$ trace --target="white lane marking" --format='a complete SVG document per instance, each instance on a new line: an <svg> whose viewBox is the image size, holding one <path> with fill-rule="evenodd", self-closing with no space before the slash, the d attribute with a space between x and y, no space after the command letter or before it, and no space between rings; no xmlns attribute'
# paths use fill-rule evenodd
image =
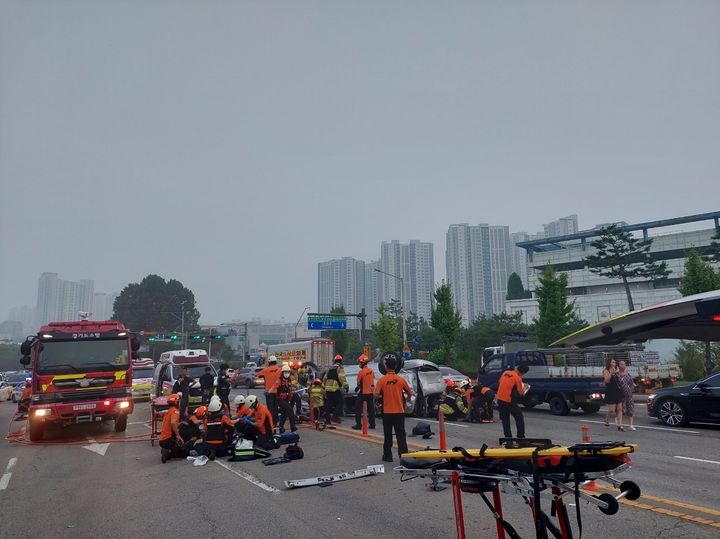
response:
<svg viewBox="0 0 720 539"><path fill-rule="evenodd" d="M646 429L666 431L673 432L679 434L701 434L697 431L693 431L682 428L656 427L635 425L637 429ZM600 424L605 424L601 421L585 420L580 420L580 422ZM616 429L615 423L611 423L609 429L611 430ZM625 429L626 433L631 431L626 425Z"/></svg>
<svg viewBox="0 0 720 539"><path fill-rule="evenodd" d="M720 465L720 461L716 461L704 459L680 456L674 456L674 458L693 461Z"/></svg>
<svg viewBox="0 0 720 539"><path fill-rule="evenodd" d="M468 428L469 426L470 425L459 424L454 422L446 421L445 420L445 425L448 426L452 426L464 428ZM435 420L427 419L421 419L417 421L425 421L433 423L439 424L439 421Z"/></svg>
<svg viewBox="0 0 720 539"><path fill-rule="evenodd" d="M277 494L281 492L277 489L264 483L255 477L242 471L237 470L222 462L217 460L214 461L214 462L225 469L238 476L242 478L264 490L273 494Z"/></svg>
<svg viewBox="0 0 720 539"><path fill-rule="evenodd" d="M17 458L13 457L9 461L6 468L4 473L0 479L0 490L4 490L8 487L12 474L11 469L15 466L17 462Z"/></svg>
<svg viewBox="0 0 720 539"><path fill-rule="evenodd" d="M90 445L86 445L82 446L83 448L96 453L102 456L104 456L110 444L108 443L97 443L91 436L86 436L87 440L92 443Z"/></svg>

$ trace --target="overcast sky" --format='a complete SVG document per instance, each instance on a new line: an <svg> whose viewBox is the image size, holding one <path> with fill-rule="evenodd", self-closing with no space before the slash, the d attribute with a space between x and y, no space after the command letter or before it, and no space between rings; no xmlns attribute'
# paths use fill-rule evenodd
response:
<svg viewBox="0 0 720 539"><path fill-rule="evenodd" d="M68 280L95 279L95 291L112 292L151 273L178 279L194 291L204 324L254 316L295 321L305 306L317 304L317 262L348 255L368 261L379 257L381 241L418 239L435 243L437 281L444 277L445 233L452 222L508 224L512 231L535 231L560 216L578 213L581 229L612 220L635 222L720 210L720 2L683 0L557 1L243 1L0 0L0 321L12 306L35 305L39 273L49 270Z"/></svg>

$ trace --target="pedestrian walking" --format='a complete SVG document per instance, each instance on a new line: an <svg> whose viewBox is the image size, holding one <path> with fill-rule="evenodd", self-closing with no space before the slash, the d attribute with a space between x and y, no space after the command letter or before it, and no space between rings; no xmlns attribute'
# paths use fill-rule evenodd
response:
<svg viewBox="0 0 720 539"><path fill-rule="evenodd" d="M522 363L513 370L504 371L500 376L497 396L499 415L502 422L504 435L507 438L512 438L512 433L510 421L510 415L512 415L515 421L517 434L516 438L525 438L525 427L523 414L516 400L525 392L522 375L528 372L529 369L526 363Z"/></svg>
<svg viewBox="0 0 720 539"><path fill-rule="evenodd" d="M616 418L615 422L618 430L623 431L622 420L622 409L623 393L618 383L617 374L617 361L613 358L608 358L603 372L603 378L605 385L605 403L609 406L605 418L605 426L608 427L611 415L614 411Z"/></svg>
<svg viewBox="0 0 720 539"><path fill-rule="evenodd" d="M399 457L408 451L405 427L405 402L409 402L413 393L406 380L396 374L400 358L393 352L384 353L382 360L385 365L386 374L379 379L375 389L375 397L382 397L383 425L384 442L382 460L386 462L392 462L393 430L397 439Z"/></svg>
<svg viewBox="0 0 720 539"><path fill-rule="evenodd" d="M627 417L630 430L635 431L636 429L634 422L634 392L636 385L632 377L627 370L626 363L624 360L620 360L618 367L618 371L616 375L617 381L623 395L622 403L618 406L622 406L622 413ZM619 424L619 430L623 430L622 425L622 421Z"/></svg>

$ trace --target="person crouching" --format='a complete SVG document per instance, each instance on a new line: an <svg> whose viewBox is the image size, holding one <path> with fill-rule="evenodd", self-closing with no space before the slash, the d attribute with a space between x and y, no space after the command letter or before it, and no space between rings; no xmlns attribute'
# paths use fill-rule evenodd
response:
<svg viewBox="0 0 720 539"><path fill-rule="evenodd" d="M234 430L236 422L223 413L223 403L219 397L216 395L212 397L208 406L208 413L204 423L204 437L202 451L210 460L228 455L232 450L232 434Z"/></svg>
<svg viewBox="0 0 720 539"><path fill-rule="evenodd" d="M184 441L180 433L179 427L180 421L180 412L179 408L180 402L180 396L176 394L172 394L167 397L167 402L169 407L163 418L161 433L159 439L159 443L161 450L161 461L163 463L172 458L186 458L187 452L184 448Z"/></svg>

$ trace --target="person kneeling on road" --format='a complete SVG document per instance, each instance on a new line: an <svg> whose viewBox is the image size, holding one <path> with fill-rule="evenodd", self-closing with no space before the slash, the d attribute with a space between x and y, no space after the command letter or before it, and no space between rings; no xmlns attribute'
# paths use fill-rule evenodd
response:
<svg viewBox="0 0 720 539"><path fill-rule="evenodd" d="M256 445L267 450L276 448L275 442L273 437L274 431L274 424L271 413L267 406L259 402L255 395L249 395L246 399L246 403L252 412L252 417L242 419L248 426L246 438L255 440Z"/></svg>
<svg viewBox="0 0 720 539"><path fill-rule="evenodd" d="M169 407L163 418L161 433L159 439L159 443L161 450L161 460L164 464L169 458L183 458L187 456L187 453L183 447L185 442L179 432L180 414L179 408L180 402L180 397L176 394L172 394L167 397L167 402Z"/></svg>
<svg viewBox="0 0 720 539"><path fill-rule="evenodd" d="M384 439L382 460L386 462L393 462L392 448L393 442L392 437L394 429L397 438L398 448L398 455L408 452L405 427L405 410L404 403L410 401L413 393L406 380L395 373L399 363L398 356L393 352L384 353L382 360L385 364L386 374L379 379L375 389L375 397L382 397L383 425Z"/></svg>
<svg viewBox="0 0 720 539"><path fill-rule="evenodd" d="M463 399L463 393L457 385L451 380L446 380L446 388L441 395L440 400L440 409L443 412L445 419L450 421L462 419L466 417L468 410Z"/></svg>
<svg viewBox="0 0 720 539"><path fill-rule="evenodd" d="M246 405L246 397L242 395L239 395L234 398L233 403L236 407L236 413L235 417L236 421L235 425L235 429L243 438L250 439L254 439L254 435L249 433L253 422L251 418L252 416L252 410Z"/></svg>
<svg viewBox="0 0 720 539"><path fill-rule="evenodd" d="M223 414L223 403L217 395L212 397L208 406L208 414L205 420L204 427L204 439L202 448L202 452L212 461L217 457L222 457L232 452L233 445L232 438L236 422L230 419L227 415Z"/></svg>
<svg viewBox="0 0 720 539"><path fill-rule="evenodd" d="M184 441L183 449L188 452L194 449L195 444L202 439L202 432L203 420L206 414L207 408L204 406L199 406L194 413L181 422L179 430L181 437Z"/></svg>
<svg viewBox="0 0 720 539"><path fill-rule="evenodd" d="M493 417L493 408L495 397L495 393L490 387L479 384L475 385L466 390L466 397L470 407L469 420L473 422L494 422Z"/></svg>

